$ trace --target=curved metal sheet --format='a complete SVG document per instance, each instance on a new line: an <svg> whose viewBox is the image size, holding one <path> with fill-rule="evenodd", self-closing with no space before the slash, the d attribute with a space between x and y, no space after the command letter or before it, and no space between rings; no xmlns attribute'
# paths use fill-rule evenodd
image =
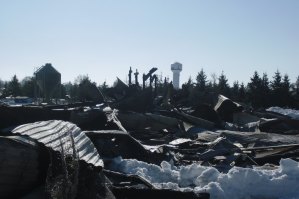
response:
<svg viewBox="0 0 299 199"><path fill-rule="evenodd" d="M49 121L43 121L21 125L12 130L12 133L17 134L26 135L34 139L43 144L47 147L59 152L65 156L67 155L71 155L76 157L80 160L82 160L97 167L103 167L103 162L95 147L89 138L85 134L81 129L74 124L69 122L58 120L51 120Z"/></svg>

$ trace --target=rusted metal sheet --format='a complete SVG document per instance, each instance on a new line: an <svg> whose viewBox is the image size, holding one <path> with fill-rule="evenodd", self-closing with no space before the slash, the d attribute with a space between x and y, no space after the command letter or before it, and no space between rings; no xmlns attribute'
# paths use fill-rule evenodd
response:
<svg viewBox="0 0 299 199"><path fill-rule="evenodd" d="M94 145L81 129L72 123L59 120L52 120L48 121L44 121L26 124L16 127L11 133L17 134L26 135L34 139L43 144L47 147L61 153L62 155L66 156L68 155L77 157L80 160L82 160L97 167L103 167L103 162L100 157Z"/></svg>

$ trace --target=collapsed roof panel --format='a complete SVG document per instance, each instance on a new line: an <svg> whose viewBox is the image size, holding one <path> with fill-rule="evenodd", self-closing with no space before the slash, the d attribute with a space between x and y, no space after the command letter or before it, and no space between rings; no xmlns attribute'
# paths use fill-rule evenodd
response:
<svg viewBox="0 0 299 199"><path fill-rule="evenodd" d="M44 121L26 124L19 126L12 130L12 133L17 134L26 135L34 139L55 151L60 152L64 156L71 155L97 167L103 167L103 163L95 147L88 137L76 125L69 122L58 120L51 120L49 121Z"/></svg>
<svg viewBox="0 0 299 199"><path fill-rule="evenodd" d="M222 95L219 95L218 97L218 101L215 106L214 109L219 115L222 120L232 122L233 120L233 113L242 111L243 107L239 104Z"/></svg>

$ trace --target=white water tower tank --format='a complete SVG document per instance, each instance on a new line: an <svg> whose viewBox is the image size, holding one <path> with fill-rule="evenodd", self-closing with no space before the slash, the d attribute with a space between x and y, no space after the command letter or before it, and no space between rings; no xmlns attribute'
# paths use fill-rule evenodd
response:
<svg viewBox="0 0 299 199"><path fill-rule="evenodd" d="M180 81L179 83L180 77L180 73L182 70L182 64L178 62L174 62L176 63L171 64L171 70L173 73L173 86L175 89L179 89Z"/></svg>

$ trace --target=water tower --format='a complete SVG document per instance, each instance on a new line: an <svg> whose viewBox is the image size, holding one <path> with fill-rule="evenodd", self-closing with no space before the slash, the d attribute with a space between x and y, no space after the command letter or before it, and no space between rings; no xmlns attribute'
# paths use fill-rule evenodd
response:
<svg viewBox="0 0 299 199"><path fill-rule="evenodd" d="M174 62L176 63L171 64L171 70L173 73L173 86L175 89L179 89L179 85L180 73L182 70L182 64L178 62Z"/></svg>

